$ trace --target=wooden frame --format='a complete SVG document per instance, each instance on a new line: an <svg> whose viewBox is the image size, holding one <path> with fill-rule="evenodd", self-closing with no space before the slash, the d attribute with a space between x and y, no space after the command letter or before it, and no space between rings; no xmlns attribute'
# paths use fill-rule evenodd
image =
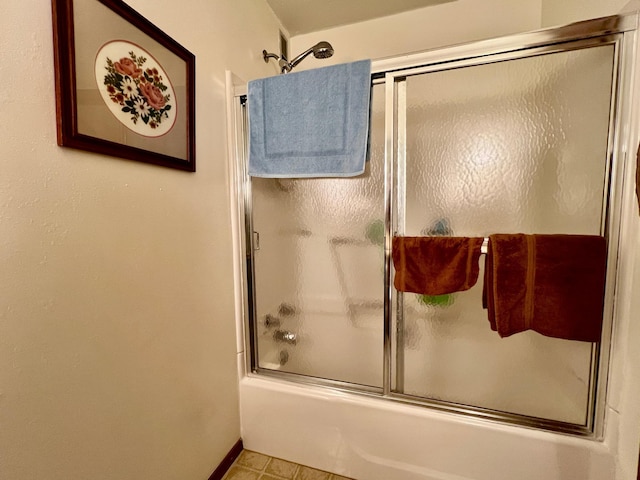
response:
<svg viewBox="0 0 640 480"><path fill-rule="evenodd" d="M195 56L188 51L121 0L52 0L56 84L57 136L59 145L193 172L195 168Z"/></svg>

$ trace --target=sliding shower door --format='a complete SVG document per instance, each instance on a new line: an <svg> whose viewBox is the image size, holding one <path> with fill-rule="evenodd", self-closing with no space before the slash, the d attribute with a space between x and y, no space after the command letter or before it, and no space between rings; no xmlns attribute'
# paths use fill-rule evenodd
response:
<svg viewBox="0 0 640 480"><path fill-rule="evenodd" d="M481 237L501 233L606 235L605 221L608 193L608 158L616 44L584 43L563 46L562 51L543 49L518 54L518 58L450 66L429 70L406 71L394 78L398 145L397 172L396 233L407 236L436 235ZM529 330L504 339L492 330L482 306L482 269L479 281L471 290L437 297L398 293L396 297L397 353L395 392L417 397L584 426L589 425L598 349L591 343L550 338Z"/></svg>
<svg viewBox="0 0 640 480"><path fill-rule="evenodd" d="M363 175L351 178L289 179L252 178L251 182L254 238L255 306L255 320L254 344L257 350L257 365L259 369L274 370L381 388L383 355L384 235L384 86L377 86L372 91L372 131L369 160Z"/></svg>
<svg viewBox="0 0 640 480"><path fill-rule="evenodd" d="M479 46L453 47L446 54L427 52L409 65L395 65L377 76L373 86L369 160L364 175L351 178L272 179L244 177L249 331L252 371L315 384L328 385L485 418L590 436L601 425L612 316L623 163L618 112L624 31L613 17L575 27L522 35L517 42L487 42L485 53ZM551 338L529 330L502 339L492 328L482 304L484 257L481 257L479 283L468 291L438 296L403 294L392 289L391 236L483 236L511 233L603 235L608 243L608 260L602 342L592 343Z"/></svg>

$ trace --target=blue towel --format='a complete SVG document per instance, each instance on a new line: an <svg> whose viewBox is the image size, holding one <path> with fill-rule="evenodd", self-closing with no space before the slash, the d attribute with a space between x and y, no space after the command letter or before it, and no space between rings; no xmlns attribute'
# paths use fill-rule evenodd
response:
<svg viewBox="0 0 640 480"><path fill-rule="evenodd" d="M371 81L371 60L359 61L261 79L249 82L248 91L250 141L249 156L249 176L280 178L309 177L347 177L359 175L364 171L368 142Z"/></svg>

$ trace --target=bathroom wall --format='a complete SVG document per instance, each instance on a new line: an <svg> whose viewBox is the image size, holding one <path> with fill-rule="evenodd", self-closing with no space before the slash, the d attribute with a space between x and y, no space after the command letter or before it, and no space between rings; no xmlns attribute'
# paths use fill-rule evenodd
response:
<svg viewBox="0 0 640 480"><path fill-rule="evenodd" d="M542 0L542 27L549 27L558 25L616 14L624 10L637 9L637 2L630 2L627 0L565 0L561 1L553 0Z"/></svg>
<svg viewBox="0 0 640 480"><path fill-rule="evenodd" d="M337 53L329 60L305 60L296 69L304 69L365 58L378 59L436 48L533 30L640 9L640 0L531 0L516 2L505 0L459 0L447 3L410 11L386 17L295 36L290 41L290 55L295 55L321 39L331 42Z"/></svg>
<svg viewBox="0 0 640 480"><path fill-rule="evenodd" d="M381 18L292 37L290 44L290 55L295 55L320 40L328 40L336 50L334 56L327 60L306 59L297 69L304 69L365 58L378 59L488 38L532 30L540 28L541 0L532 0L515 2L507 0L459 0L415 10Z"/></svg>
<svg viewBox="0 0 640 480"><path fill-rule="evenodd" d="M196 55L197 173L191 173L57 147L50 0L26 0L19 2L3 2L0 20L0 99L0 139L0 352L0 478L13 480L138 479L206 479L240 436L238 407L225 119L225 68L246 80L272 73L261 57L262 48L277 49L279 23L264 0L189 0L188 4L163 0L129 0L129 4Z"/></svg>

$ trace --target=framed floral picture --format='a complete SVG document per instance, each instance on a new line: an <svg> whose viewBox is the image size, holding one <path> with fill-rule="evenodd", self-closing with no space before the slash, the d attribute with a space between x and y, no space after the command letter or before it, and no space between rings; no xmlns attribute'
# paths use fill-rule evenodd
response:
<svg viewBox="0 0 640 480"><path fill-rule="evenodd" d="M193 172L195 168L195 56L121 0L52 0L56 81L57 133L59 145Z"/></svg>

